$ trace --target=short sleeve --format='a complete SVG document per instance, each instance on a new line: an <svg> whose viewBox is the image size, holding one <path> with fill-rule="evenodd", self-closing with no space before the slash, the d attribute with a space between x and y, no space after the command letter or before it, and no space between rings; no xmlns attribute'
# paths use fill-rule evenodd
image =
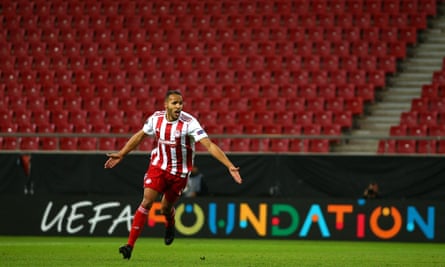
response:
<svg viewBox="0 0 445 267"><path fill-rule="evenodd" d="M207 133L205 131L200 124L196 119L193 119L190 124L189 127L189 132L190 136L192 136L195 142L197 142L204 138L208 137Z"/></svg>
<svg viewBox="0 0 445 267"><path fill-rule="evenodd" d="M152 136L155 135L154 124L154 117L153 115L148 118L143 126L142 130L143 130L145 134Z"/></svg>

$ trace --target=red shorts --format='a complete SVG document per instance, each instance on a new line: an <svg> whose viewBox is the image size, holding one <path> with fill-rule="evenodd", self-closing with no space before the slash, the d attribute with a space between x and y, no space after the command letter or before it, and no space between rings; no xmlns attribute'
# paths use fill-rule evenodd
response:
<svg viewBox="0 0 445 267"><path fill-rule="evenodd" d="M171 174L170 173L159 168L158 167L150 166L147 172L144 177L144 188L149 188L154 190L160 193L163 193L167 201L173 203L177 201L181 195L183 190L187 184L187 178L181 178L180 176L176 176Z"/></svg>

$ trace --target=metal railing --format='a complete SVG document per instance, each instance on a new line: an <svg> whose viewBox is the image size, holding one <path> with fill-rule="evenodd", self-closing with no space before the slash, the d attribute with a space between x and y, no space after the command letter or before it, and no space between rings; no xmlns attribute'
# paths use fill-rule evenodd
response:
<svg viewBox="0 0 445 267"><path fill-rule="evenodd" d="M300 149L277 151L273 151L268 147L264 147L260 141L256 149L245 151L233 151L225 149L225 152L233 154L253 154L257 153L284 154L310 154L349 155L353 154L360 155L405 155L409 154L414 155L445 156L445 150L444 154L438 153L435 147L431 147L430 151L410 153L393 153L388 141L406 140L425 141L440 141L445 140L445 136L398 136L378 135L356 136L344 134L339 136L327 135L300 135L278 134L214 134L209 137L217 143L222 140L233 140L248 139L253 140L270 139L286 139L290 141L295 140L299 141ZM110 152L110 150L101 149L99 145L100 138L117 138L128 139L132 134L123 134L75 133L19 133L1 132L0 139L4 139L15 140L10 147L0 149L0 153L100 153ZM348 152L336 151L335 148L341 146L347 146L352 140L362 140L387 141L383 151L379 151L377 145L374 151ZM61 141L65 138L77 138L79 142L91 138L95 139L94 146L84 150L80 149L74 149L66 150L61 148ZM306 145L309 140L318 140L325 139L329 141L330 148L329 152L313 152L307 151ZM22 146L22 141L27 138L34 139L36 148L32 149L27 149ZM51 149L44 149L42 145L48 138L52 138L55 143L55 147ZM137 149L131 153L147 153L147 150ZM206 153L208 152L198 149L197 153Z"/></svg>

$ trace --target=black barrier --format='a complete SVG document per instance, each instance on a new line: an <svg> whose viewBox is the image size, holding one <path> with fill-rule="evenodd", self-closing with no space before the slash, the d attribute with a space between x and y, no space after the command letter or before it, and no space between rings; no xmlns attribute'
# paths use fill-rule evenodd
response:
<svg viewBox="0 0 445 267"><path fill-rule="evenodd" d="M225 167L210 155L198 155L195 162L204 175L209 194L213 196L325 198L357 198L361 196L365 187L373 180L380 185L380 197L387 199L413 199L436 200L445 198L445 157L361 156L259 155L230 155L233 162L241 167L240 172L244 179L243 185L239 185L234 182ZM2 155L2 162L6 163L0 168L0 193L13 193L22 194L25 181L32 180L35 195L56 194L106 194L136 196L142 195L142 181L150 158L146 155L128 155L119 165L112 169L103 169L106 155L64 154L33 154L31 173L29 179L20 174L20 167L16 163L20 155Z"/></svg>
<svg viewBox="0 0 445 267"><path fill-rule="evenodd" d="M269 199L185 198L177 205L176 220L176 228L178 236L195 237L242 238L259 238L272 239L276 238L322 240L409 241L416 242L445 242L445 204L441 202L372 200L358 199L343 200L333 199ZM0 203L3 216L0 222L0 235L93 236L127 236L130 228L133 214L139 202L138 198L124 198L120 196L108 197L65 197L61 196L45 197L35 197L1 196ZM160 213L160 203L155 203L148 216L148 222L141 237L162 237L164 233L164 218Z"/></svg>

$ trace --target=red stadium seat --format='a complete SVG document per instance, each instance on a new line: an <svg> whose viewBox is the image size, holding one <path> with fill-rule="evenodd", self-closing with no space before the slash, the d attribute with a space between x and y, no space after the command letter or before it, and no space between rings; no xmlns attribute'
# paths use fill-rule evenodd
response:
<svg viewBox="0 0 445 267"><path fill-rule="evenodd" d="M270 142L270 150L273 152L288 152L289 150L289 139L271 139Z"/></svg>
<svg viewBox="0 0 445 267"><path fill-rule="evenodd" d="M304 135L321 135L322 131L322 126L320 125L310 124L312 125L304 125L302 126L302 130Z"/></svg>
<svg viewBox="0 0 445 267"><path fill-rule="evenodd" d="M255 152L269 152L270 146L270 139L266 138L264 139L251 139L250 146L250 151Z"/></svg>
<svg viewBox="0 0 445 267"><path fill-rule="evenodd" d="M300 112L305 110L306 103L306 99L301 97L294 97L296 98L291 98L287 99L286 104L287 109L291 110L295 112Z"/></svg>
<svg viewBox="0 0 445 267"><path fill-rule="evenodd" d="M290 151L295 152L308 152L309 150L309 140L307 139L292 139L290 142Z"/></svg>
<svg viewBox="0 0 445 267"><path fill-rule="evenodd" d="M361 114L364 112L363 107L363 99L362 99L358 97L350 99L345 99L344 105L346 110L351 111L352 114L355 115Z"/></svg>
<svg viewBox="0 0 445 267"><path fill-rule="evenodd" d="M340 125L333 124L331 125L323 125L322 128L322 134L330 136L341 136L342 133ZM329 142L332 143L340 143L340 140L338 139L329 139Z"/></svg>
<svg viewBox="0 0 445 267"><path fill-rule="evenodd" d="M60 138L59 145L60 149L63 150L77 150L78 148L78 139L75 137L63 137L65 138Z"/></svg>
<svg viewBox="0 0 445 267"><path fill-rule="evenodd" d="M334 111L333 118L333 123L336 124L341 125L343 129L344 128L349 129L352 127L352 112L350 111Z"/></svg>
<svg viewBox="0 0 445 267"><path fill-rule="evenodd" d="M405 125L395 125L390 127L390 136L406 136L407 134L407 126Z"/></svg>
<svg viewBox="0 0 445 267"><path fill-rule="evenodd" d="M305 126L314 124L313 123L313 112L309 111L301 111L303 112L299 112L295 113L295 122L299 125Z"/></svg>
<svg viewBox="0 0 445 267"><path fill-rule="evenodd" d="M255 122L264 126L269 125L274 125L274 112L272 111L257 111L255 114Z"/></svg>
<svg viewBox="0 0 445 267"><path fill-rule="evenodd" d="M87 125L87 111L83 110L74 110L69 112L68 122L71 124L78 126L83 126Z"/></svg>
<svg viewBox="0 0 445 267"><path fill-rule="evenodd" d="M326 99L325 106L326 110L329 111L339 112L344 111L344 99L341 97L338 97L334 98L330 98Z"/></svg>
<svg viewBox="0 0 445 267"><path fill-rule="evenodd" d="M417 140L417 148L416 152L418 153L425 154L435 154L436 152L437 141L435 140Z"/></svg>
<svg viewBox="0 0 445 267"><path fill-rule="evenodd" d="M264 125L263 128L263 133L266 134L282 134L282 126L280 125Z"/></svg>
<svg viewBox="0 0 445 267"><path fill-rule="evenodd" d="M360 86L356 86L356 95L361 98L364 100L362 101L373 103L375 100L375 93L374 86L372 85L362 85Z"/></svg>
<svg viewBox="0 0 445 267"><path fill-rule="evenodd" d="M314 123L321 125L324 127L327 126L331 126L333 123L333 115L332 111L329 111L322 110L318 111L315 111L314 114Z"/></svg>
<svg viewBox="0 0 445 267"><path fill-rule="evenodd" d="M244 134L262 134L263 132L263 127L262 125L254 124L244 124L243 130L244 128Z"/></svg>
<svg viewBox="0 0 445 267"><path fill-rule="evenodd" d="M403 111L400 117L400 125L410 126L414 126L418 125L418 112L414 111L405 111L404 113Z"/></svg>
<svg viewBox="0 0 445 267"><path fill-rule="evenodd" d="M281 111L275 112L275 123L282 126L289 126L294 125L294 113L293 111L289 111L285 110L287 111Z"/></svg>
<svg viewBox="0 0 445 267"><path fill-rule="evenodd" d="M156 147L156 141L150 138L145 138L147 139L144 139L137 149L141 151L150 151Z"/></svg>
<svg viewBox="0 0 445 267"><path fill-rule="evenodd" d="M308 111L317 112L324 111L325 109L325 99L321 97L317 97L319 98L315 98L307 99L306 104L307 104L306 107Z"/></svg>
<svg viewBox="0 0 445 267"><path fill-rule="evenodd" d="M412 154L416 153L416 140L396 140L396 152L399 153L407 154Z"/></svg>
<svg viewBox="0 0 445 267"><path fill-rule="evenodd" d="M381 154L385 154L387 153L391 154L396 152L396 144L395 140L380 140L378 144L378 148L377 152Z"/></svg>
<svg viewBox="0 0 445 267"><path fill-rule="evenodd" d="M429 126L428 129L428 135L431 136L444 136L445 134L445 125L441 124L439 125Z"/></svg>
<svg viewBox="0 0 445 267"><path fill-rule="evenodd" d="M315 139L309 141L309 150L310 152L321 153L328 153L330 149L329 144L329 140L325 139Z"/></svg>
<svg viewBox="0 0 445 267"><path fill-rule="evenodd" d="M82 151L82 150L87 151L97 150L97 138L89 137L80 137L78 140L78 149Z"/></svg>
<svg viewBox="0 0 445 267"><path fill-rule="evenodd" d="M113 151L120 148L116 148L116 139L114 138L99 138L98 143L98 149L100 150L109 151Z"/></svg>
<svg viewBox="0 0 445 267"><path fill-rule="evenodd" d="M283 97L274 97L276 98L271 98L267 99L266 106L267 104L267 109L273 111L284 111L286 108L286 103L287 99Z"/></svg>
<svg viewBox="0 0 445 267"><path fill-rule="evenodd" d="M419 125L415 126L407 126L407 130L406 134L410 136L427 136L428 126L426 125Z"/></svg>
<svg viewBox="0 0 445 267"><path fill-rule="evenodd" d="M250 125L254 123L255 116L253 112L249 111L242 111L238 113L237 120L239 124L246 125Z"/></svg>
<svg viewBox="0 0 445 267"><path fill-rule="evenodd" d="M224 121L226 125L232 125L236 123L237 116L235 111L221 111L223 112L218 112L217 120L218 122L223 121Z"/></svg>
<svg viewBox="0 0 445 267"><path fill-rule="evenodd" d="M227 134L242 134L243 132L243 126L239 124L235 125L228 125L224 126L224 133Z"/></svg>
<svg viewBox="0 0 445 267"><path fill-rule="evenodd" d="M250 151L250 140L246 138L235 138L231 140L230 147L230 151L239 152L246 152Z"/></svg>
<svg viewBox="0 0 445 267"><path fill-rule="evenodd" d="M437 125L438 123L438 113L435 111L431 111L427 112L421 112L418 114L419 124L424 125L430 126Z"/></svg>
<svg viewBox="0 0 445 267"><path fill-rule="evenodd" d="M214 139L214 141L221 149L225 151L229 151L230 149L231 144L231 140L229 139L221 139L217 138L219 139Z"/></svg>

